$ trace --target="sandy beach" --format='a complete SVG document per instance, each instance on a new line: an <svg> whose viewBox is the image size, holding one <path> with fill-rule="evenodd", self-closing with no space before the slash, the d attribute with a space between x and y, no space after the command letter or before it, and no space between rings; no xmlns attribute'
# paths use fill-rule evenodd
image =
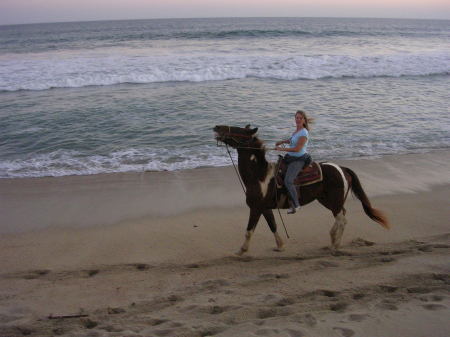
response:
<svg viewBox="0 0 450 337"><path fill-rule="evenodd" d="M334 221L331 213L316 202L304 207L299 214L288 216L281 210L291 239L287 239L277 213L279 232L286 244L285 252L274 252L275 241L267 225L261 220L252 239L249 252L241 258L234 255L244 240L248 211L241 188L232 167L199 169L170 172L154 172L25 179L0 179L0 336L193 336L289 336L442 337L450 335L450 263L450 150L425 153L335 162L349 167L357 173L374 207L384 210L393 227L388 231L366 217L358 200L350 196L346 204L348 224L344 233L342 248L337 251L330 250L329 231Z"/></svg>

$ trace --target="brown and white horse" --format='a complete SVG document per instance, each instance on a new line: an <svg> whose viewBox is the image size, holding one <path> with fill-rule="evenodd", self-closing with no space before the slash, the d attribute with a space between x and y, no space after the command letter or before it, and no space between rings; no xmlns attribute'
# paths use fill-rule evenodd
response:
<svg viewBox="0 0 450 337"><path fill-rule="evenodd" d="M250 128L250 124L244 128L229 126L219 125L214 127L216 139L236 149L238 153L238 169L243 182L246 188L246 202L250 209L250 213L244 242L237 254L241 255L248 251L250 240L261 215L263 215L275 237L277 246L276 251L283 251L283 242L277 231L277 227L272 210L278 208L289 208L285 189L278 190L275 177L276 169L276 164L268 162L265 157L265 148L262 141L256 137L257 128ZM335 219L334 225L330 232L332 248L337 249L340 245L346 223L344 203L348 192L351 188L354 195L359 199L366 214L385 228L389 228L388 220L380 211L372 207L370 202L362 187L356 174L348 168L331 163L320 163L324 180L313 184L300 187L299 201L302 206L317 199L320 203L331 211Z"/></svg>

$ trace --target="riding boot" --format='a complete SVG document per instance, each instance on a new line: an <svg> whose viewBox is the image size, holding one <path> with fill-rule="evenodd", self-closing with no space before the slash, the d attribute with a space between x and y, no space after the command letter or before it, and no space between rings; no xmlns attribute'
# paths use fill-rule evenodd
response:
<svg viewBox="0 0 450 337"><path fill-rule="evenodd" d="M287 212L287 214L295 214L297 210L300 210L300 205L296 206L295 206L294 202L290 199L289 201L290 207Z"/></svg>

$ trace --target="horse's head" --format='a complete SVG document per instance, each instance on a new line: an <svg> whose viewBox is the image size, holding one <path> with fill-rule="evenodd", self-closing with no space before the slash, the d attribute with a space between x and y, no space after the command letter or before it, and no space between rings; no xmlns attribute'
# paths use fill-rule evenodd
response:
<svg viewBox="0 0 450 337"><path fill-rule="evenodd" d="M234 148L244 147L248 147L252 142L255 137L258 128L250 128L250 125L248 125L244 128L230 126L220 125L216 125L213 129L216 134L216 140L220 141Z"/></svg>

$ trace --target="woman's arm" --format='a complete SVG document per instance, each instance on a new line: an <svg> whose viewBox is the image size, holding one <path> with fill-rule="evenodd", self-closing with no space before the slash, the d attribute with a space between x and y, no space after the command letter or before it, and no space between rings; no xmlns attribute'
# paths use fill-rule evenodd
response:
<svg viewBox="0 0 450 337"><path fill-rule="evenodd" d="M289 148L279 147L278 144L275 148L275 150L289 152L297 152L301 150L305 144L307 140L307 137L305 136L301 136L303 137L299 137L298 141L295 147L291 148Z"/></svg>
<svg viewBox="0 0 450 337"><path fill-rule="evenodd" d="M278 146L282 144L288 144L290 143L290 139L286 139L288 140L283 140L276 142L276 144L274 145Z"/></svg>

